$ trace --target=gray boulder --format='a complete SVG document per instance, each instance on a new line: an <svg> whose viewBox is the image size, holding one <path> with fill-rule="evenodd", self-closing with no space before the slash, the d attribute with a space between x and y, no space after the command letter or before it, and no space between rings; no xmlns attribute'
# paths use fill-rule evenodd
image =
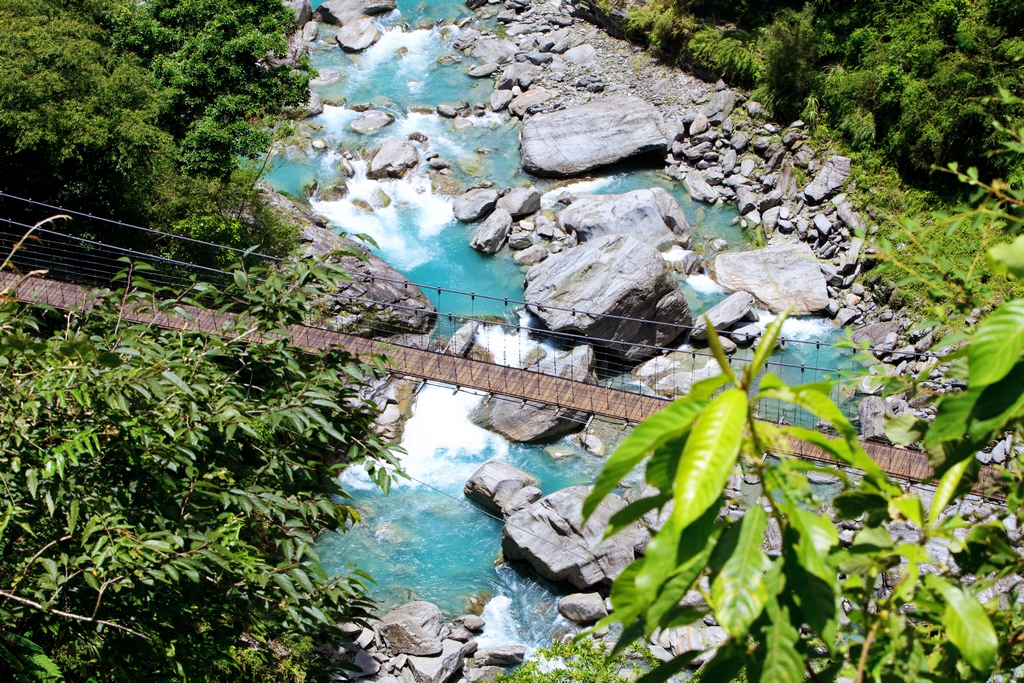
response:
<svg viewBox="0 0 1024 683"><path fill-rule="evenodd" d="M545 103L559 95L556 90L535 87L514 98L508 105L509 112L515 116L522 118L535 107Z"/></svg>
<svg viewBox="0 0 1024 683"><path fill-rule="evenodd" d="M349 125L351 129L363 134L372 134L378 132L393 122L396 118L386 112L378 110L368 110L362 114Z"/></svg>
<svg viewBox="0 0 1024 683"><path fill-rule="evenodd" d="M708 312L697 317L690 337L700 340L707 339L708 333L708 324L714 326L715 330L720 332L727 329L739 321L747 319L751 312L754 302L753 296L746 291L734 293L718 304L711 308Z"/></svg>
<svg viewBox="0 0 1024 683"><path fill-rule="evenodd" d="M532 214L540 210L541 206L541 195L539 191L533 188L516 188L511 190L497 201L497 207L506 210L515 218Z"/></svg>
<svg viewBox="0 0 1024 683"><path fill-rule="evenodd" d="M446 354L453 355L459 357L464 357L473 343L476 333L481 325L478 321L472 320L459 328L452 336L446 348Z"/></svg>
<svg viewBox="0 0 1024 683"><path fill-rule="evenodd" d="M745 186L741 186L736 189L737 208L740 215L746 215L757 208L757 196L752 190Z"/></svg>
<svg viewBox="0 0 1024 683"><path fill-rule="evenodd" d="M382 35L370 19L361 19L343 26L336 33L336 42L345 52L359 52L369 47L378 41Z"/></svg>
<svg viewBox="0 0 1024 683"><path fill-rule="evenodd" d="M495 90L490 97L489 102L491 109L496 112L505 109L514 98L513 94L507 90Z"/></svg>
<svg viewBox="0 0 1024 683"><path fill-rule="evenodd" d="M617 495L611 494L598 507L586 524L582 524L582 504L592 487L578 486L561 490L542 499L508 517L503 530L502 545L503 555L507 560L528 562L542 577L552 581L567 581L578 588L589 589L598 585L611 583L635 558L634 544L641 527L637 522L605 541L604 532L612 515L625 507L626 502Z"/></svg>
<svg viewBox="0 0 1024 683"><path fill-rule="evenodd" d="M500 250L506 240L511 229L513 220L508 211L499 208L494 210L477 230L470 242L471 247L486 254L493 254Z"/></svg>
<svg viewBox="0 0 1024 683"><path fill-rule="evenodd" d="M493 38L479 38L473 45L472 55L486 63L502 64L515 55L518 50L516 44L510 41Z"/></svg>
<svg viewBox="0 0 1024 683"><path fill-rule="evenodd" d="M885 400L879 396L867 396L861 400L858 409L861 437L867 439L885 437L885 425L888 410Z"/></svg>
<svg viewBox="0 0 1024 683"><path fill-rule="evenodd" d="M319 36L319 26L317 22L311 20L303 24L302 33L302 38L304 41L309 43L316 42Z"/></svg>
<svg viewBox="0 0 1024 683"><path fill-rule="evenodd" d="M734 291L746 291L765 304L774 313L790 308L795 315L814 315L826 310L829 304L827 286L818 261L807 244L776 243L763 249L745 252L719 254L715 259L713 268L716 280L721 286Z"/></svg>
<svg viewBox="0 0 1024 683"><path fill-rule="evenodd" d="M596 622L608 615L604 599L600 594L593 592L589 593L578 593L565 596L559 600L557 606L560 614L574 623L586 625Z"/></svg>
<svg viewBox="0 0 1024 683"><path fill-rule="evenodd" d="M297 26L305 26L312 18L312 9L310 0L283 0L283 4L294 11L294 21Z"/></svg>
<svg viewBox="0 0 1024 683"><path fill-rule="evenodd" d="M734 92L730 90L723 90L715 93L709 100L703 112L710 121L723 122L732 112L735 106L736 96Z"/></svg>
<svg viewBox="0 0 1024 683"><path fill-rule="evenodd" d="M483 78L492 76L497 71L499 66L493 62L489 62L484 64L476 66L468 71L468 75L473 78Z"/></svg>
<svg viewBox="0 0 1024 683"><path fill-rule="evenodd" d="M496 85L497 89L502 90L510 90L514 87L518 86L523 90L527 90L538 76L542 73L541 69L531 64L523 62L514 62L503 69Z"/></svg>
<svg viewBox="0 0 1024 683"><path fill-rule="evenodd" d="M700 202L713 203L718 200L719 196L718 192L713 186L708 183L703 171L693 169L688 172L685 177L683 182L689 193L694 200Z"/></svg>
<svg viewBox="0 0 1024 683"><path fill-rule="evenodd" d="M464 222L474 222L491 212L495 207L498 200L498 191L487 188L472 189L456 198L453 207L454 216L458 220Z"/></svg>
<svg viewBox="0 0 1024 683"><path fill-rule="evenodd" d="M680 351L653 358L633 369L632 374L643 384L659 395L668 398L672 398L689 394L694 383L721 374L721 368L709 352Z"/></svg>
<svg viewBox="0 0 1024 683"><path fill-rule="evenodd" d="M499 675L507 673L504 668L493 666L482 666L484 667L473 668L466 671L466 679L467 683L495 683Z"/></svg>
<svg viewBox="0 0 1024 683"><path fill-rule="evenodd" d="M843 156L833 156L827 160L812 182L804 190L804 194L810 203L817 203L836 195L844 185L850 173L851 167L851 159Z"/></svg>
<svg viewBox="0 0 1024 683"><path fill-rule="evenodd" d="M514 255L512 260L519 265L533 265L546 259L549 255L547 250L542 245L532 245Z"/></svg>
<svg viewBox="0 0 1024 683"><path fill-rule="evenodd" d="M418 164L418 155L415 147L402 138L387 138L374 154L370 161L367 173L368 177L374 179L379 179L387 177L401 178L412 168Z"/></svg>
<svg viewBox="0 0 1024 683"><path fill-rule="evenodd" d="M434 656L442 653L443 649L442 641L447 635L448 628L445 626L443 616L438 607L429 602L415 601L406 604L388 613L374 627L377 634L384 640L392 654L403 654L419 656Z"/></svg>
<svg viewBox="0 0 1024 683"><path fill-rule="evenodd" d="M563 52L563 59L567 62L586 67L591 67L596 65L597 61L597 54L596 50L593 46L586 44L582 44Z"/></svg>
<svg viewBox="0 0 1024 683"><path fill-rule="evenodd" d="M469 479L464 486L464 495L468 498L495 512L500 512L518 491L526 487L536 486L537 482L535 478L513 466L497 460L490 460L482 465Z"/></svg>
<svg viewBox="0 0 1024 683"><path fill-rule="evenodd" d="M541 318L550 330L588 336L630 360L640 360L654 354L650 349L633 345L666 346L679 337L683 330L676 326L689 326L692 322L690 311L668 264L656 249L632 237L621 235L606 235L553 255L540 264L533 266L527 274L525 296L530 311Z"/></svg>
<svg viewBox="0 0 1024 683"><path fill-rule="evenodd" d="M474 665L481 668L490 666L511 667L522 663L525 657L525 647L516 645L514 646L505 646L479 649L474 655Z"/></svg>
<svg viewBox="0 0 1024 683"><path fill-rule="evenodd" d="M445 683L458 671L464 667L464 644L453 640L444 640L440 656L432 657L410 656L407 660L407 665L417 683Z"/></svg>
<svg viewBox="0 0 1024 683"><path fill-rule="evenodd" d="M322 21L332 24L344 26L358 21L366 17L393 11L396 7L396 0L328 0L318 7L316 11Z"/></svg>
<svg viewBox="0 0 1024 683"><path fill-rule="evenodd" d="M558 219L560 228L566 232L575 231L580 242L610 234L620 234L632 236L662 251L676 244L688 247L693 233L677 201L667 192L659 187L614 195L577 194L572 204L560 213Z"/></svg>
<svg viewBox="0 0 1024 683"><path fill-rule="evenodd" d="M643 153L666 150L665 125L659 112L650 104L635 98L620 96L613 96L554 112L536 115L526 121L520 133L520 140L523 168L528 172L541 176L568 177Z"/></svg>
<svg viewBox="0 0 1024 683"><path fill-rule="evenodd" d="M510 441L526 443L561 436L579 429L588 417L587 413L565 409L534 402L523 403L496 397L488 397L469 416L471 421L481 427L500 434ZM596 375L594 369L595 356L592 347L582 345L563 355L549 355L536 365L529 368L539 373L587 383L596 384Z"/></svg>

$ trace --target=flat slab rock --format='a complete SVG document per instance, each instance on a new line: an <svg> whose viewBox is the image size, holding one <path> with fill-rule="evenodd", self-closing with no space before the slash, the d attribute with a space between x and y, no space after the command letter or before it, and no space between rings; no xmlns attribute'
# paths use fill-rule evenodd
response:
<svg viewBox="0 0 1024 683"><path fill-rule="evenodd" d="M663 152L666 148L665 124L660 114L654 106L639 99L625 96L611 96L581 105L550 113L536 115L526 120L520 133L520 141L523 167L527 172L542 176L569 177L647 152Z"/></svg>
<svg viewBox="0 0 1024 683"><path fill-rule="evenodd" d="M692 230L678 202L663 188L650 188L614 195L577 194L572 204L561 212L558 217L559 226L565 233L575 231L580 242L611 234L622 234L632 236L662 251L668 249L677 244L684 247L688 246L692 237Z"/></svg>
<svg viewBox="0 0 1024 683"><path fill-rule="evenodd" d="M720 254L715 258L713 268L716 281L722 286L733 291L747 291L764 304L773 312L780 312L790 307L795 315L811 315L818 314L827 309L830 301L825 280L819 262L806 244L776 243L759 250Z"/></svg>

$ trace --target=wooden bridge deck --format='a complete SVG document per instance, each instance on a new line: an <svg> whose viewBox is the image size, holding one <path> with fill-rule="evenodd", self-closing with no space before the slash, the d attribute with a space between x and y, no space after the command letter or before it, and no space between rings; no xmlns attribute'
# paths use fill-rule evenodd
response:
<svg viewBox="0 0 1024 683"><path fill-rule="evenodd" d="M583 383L530 371L413 348L384 343L380 341L317 328L295 326L290 329L291 341L298 347L314 352L340 346L357 356L383 352L392 359L396 372L432 381L517 399L551 405L633 423L637 423L666 406L669 400ZM920 482L933 475L924 453L866 440L863 446L887 473L905 481ZM88 304L89 291L77 285L36 277L23 280L17 290L17 297L24 302L45 304L58 308L82 307ZM125 311L125 319L169 329L193 330L218 335L223 332L225 321L206 311L193 311L194 322L182 317L150 311ZM834 463L828 455L813 446L800 442L791 442L790 454L816 461ZM12 273L0 273L0 288L11 288L18 281Z"/></svg>

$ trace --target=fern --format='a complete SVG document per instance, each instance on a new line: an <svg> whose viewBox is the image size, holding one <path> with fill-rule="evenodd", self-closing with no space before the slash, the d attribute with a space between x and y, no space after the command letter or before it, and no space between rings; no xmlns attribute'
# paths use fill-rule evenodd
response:
<svg viewBox="0 0 1024 683"><path fill-rule="evenodd" d="M753 41L746 33L737 31L724 31L710 27L705 27L696 32L689 41L689 48L695 59L717 75L725 78L734 84L748 86L753 85L759 79L762 68L761 59L753 46Z"/></svg>

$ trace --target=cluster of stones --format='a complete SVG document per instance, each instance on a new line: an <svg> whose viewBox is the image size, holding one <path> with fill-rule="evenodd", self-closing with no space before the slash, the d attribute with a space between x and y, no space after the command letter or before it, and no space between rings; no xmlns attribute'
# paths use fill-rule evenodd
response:
<svg viewBox="0 0 1024 683"><path fill-rule="evenodd" d="M352 641L338 647L320 646L320 653L329 657L337 664L344 663L349 670L349 680L361 679L369 683L461 683L493 682L499 674L523 661L526 648L517 645L481 649L475 639L485 626L485 621L477 615L464 615L447 624L437 605L423 601L414 601L401 606L365 626L352 623L343 625L342 630Z"/></svg>

